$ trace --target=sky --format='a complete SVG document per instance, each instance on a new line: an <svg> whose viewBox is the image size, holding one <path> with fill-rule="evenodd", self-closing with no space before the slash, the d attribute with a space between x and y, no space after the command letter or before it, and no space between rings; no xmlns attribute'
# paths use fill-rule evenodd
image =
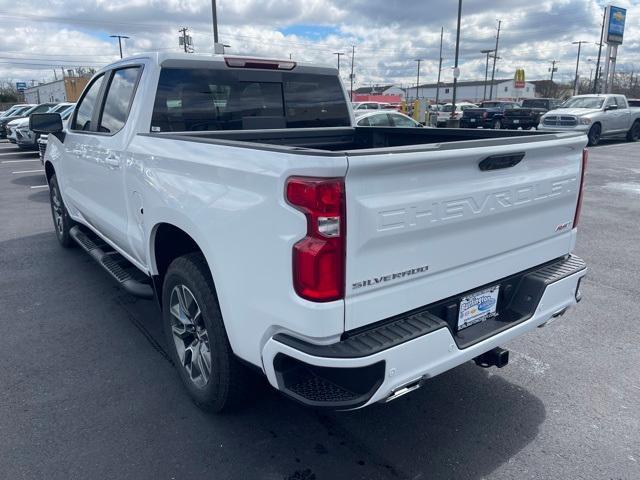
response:
<svg viewBox="0 0 640 480"><path fill-rule="evenodd" d="M352 46L355 46L355 86L394 84L405 87L416 84L417 59L421 59L420 84L435 82L438 72L440 29L444 28L442 81L452 81L458 1L450 0L217 0L220 41L229 45L228 53L267 56L336 66L339 51L345 53L341 58L341 74L347 82L351 61ZM115 34L130 36L123 46L125 55L158 50L178 52L178 28L188 27L193 38L195 53L211 53L213 43L211 0L0 0L0 81L49 81L62 67L85 66L101 67L119 58L117 41L109 36ZM516 68L525 68L528 80L548 79L551 60L557 60L556 80L569 82L574 78L577 53L576 41L584 41L580 74L588 78L597 58L603 2L599 0L463 0L460 52L460 80L477 80L484 77L485 56L479 51L494 48L498 19L502 20L496 78L513 78ZM640 71L640 0L617 0L614 4L628 9L625 42L618 50L618 71Z"/></svg>

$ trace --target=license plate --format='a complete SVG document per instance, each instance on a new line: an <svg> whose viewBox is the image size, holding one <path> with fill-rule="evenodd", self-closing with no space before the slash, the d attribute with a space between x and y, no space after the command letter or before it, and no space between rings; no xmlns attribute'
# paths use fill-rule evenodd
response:
<svg viewBox="0 0 640 480"><path fill-rule="evenodd" d="M458 331L475 324L482 322L491 317L495 316L496 312L499 290L499 285L466 296L461 299L459 308Z"/></svg>
<svg viewBox="0 0 640 480"><path fill-rule="evenodd" d="M474 123L477 121L475 120L477 119L473 118L469 120L471 121L470 122Z"/></svg>
<svg viewBox="0 0 640 480"><path fill-rule="evenodd" d="M521 122L517 119L514 119L513 122L514 124L518 124Z"/></svg>

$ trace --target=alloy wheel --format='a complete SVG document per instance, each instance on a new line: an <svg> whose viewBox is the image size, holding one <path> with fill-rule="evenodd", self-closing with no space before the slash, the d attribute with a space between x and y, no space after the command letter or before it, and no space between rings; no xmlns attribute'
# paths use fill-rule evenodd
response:
<svg viewBox="0 0 640 480"><path fill-rule="evenodd" d="M203 388L208 384L211 374L212 358L209 338L201 310L192 292L184 285L175 285L171 293L170 299L171 331L180 363L180 367L184 368L191 382L198 388Z"/></svg>

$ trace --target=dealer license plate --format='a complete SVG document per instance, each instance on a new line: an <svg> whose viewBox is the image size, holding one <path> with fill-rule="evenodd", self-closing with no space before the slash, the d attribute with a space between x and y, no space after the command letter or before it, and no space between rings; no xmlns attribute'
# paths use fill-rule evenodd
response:
<svg viewBox="0 0 640 480"><path fill-rule="evenodd" d="M499 290L499 285L466 296L461 299L459 308L458 331L470 326L484 321L496 315Z"/></svg>
<svg viewBox="0 0 640 480"><path fill-rule="evenodd" d="M471 118L470 121L470 122L475 123L476 121L476 119L475 118Z"/></svg>
<svg viewBox="0 0 640 480"><path fill-rule="evenodd" d="M519 124L520 122L520 120L518 119L514 119L513 122L515 124Z"/></svg>

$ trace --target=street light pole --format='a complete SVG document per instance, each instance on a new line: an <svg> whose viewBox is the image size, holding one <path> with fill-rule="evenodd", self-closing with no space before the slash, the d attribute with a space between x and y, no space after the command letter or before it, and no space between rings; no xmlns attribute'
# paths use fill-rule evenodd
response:
<svg viewBox="0 0 640 480"><path fill-rule="evenodd" d="M122 46L122 42L121 44L122 39L129 39L130 37L122 35L110 35L110 38L118 38L119 50L121 60L123 57Z"/></svg>
<svg viewBox="0 0 640 480"><path fill-rule="evenodd" d="M498 52L499 42L501 27L501 20L498 20L498 26L496 39L496 43L493 55L494 55L493 60L494 58L493 64L491 81L489 101L493 99L493 91L495 76L496 63L498 59Z"/></svg>
<svg viewBox="0 0 640 480"><path fill-rule="evenodd" d="M219 39L218 40L218 35L217 14L217 9L216 0L212 0L212 13L213 29L214 41L214 45L218 43Z"/></svg>
<svg viewBox="0 0 640 480"><path fill-rule="evenodd" d="M443 39L444 27L441 27L441 31L440 48L439 62L438 75L436 85L436 98L435 103L437 109L437 107L439 103L439 88L441 80L441 76L443 57L442 58L443 44Z"/></svg>
<svg viewBox="0 0 640 480"><path fill-rule="evenodd" d="M576 66L575 78L574 85L574 95L578 95L578 86L579 76L578 78L579 71L579 67L581 51L581 45L590 42L582 41L578 41L576 42L572 42L573 45L578 45L578 52Z"/></svg>
<svg viewBox="0 0 640 480"><path fill-rule="evenodd" d="M334 52L334 56L335 54L337 57L337 65L338 73L340 70L340 57L346 53L342 52Z"/></svg>
<svg viewBox="0 0 640 480"><path fill-rule="evenodd" d="M416 100L418 100L419 96L419 90L420 70L420 66L422 59L417 59L415 60L417 63L417 73L416 92Z"/></svg>
<svg viewBox="0 0 640 480"><path fill-rule="evenodd" d="M455 58L454 73L453 89L452 100L452 109L449 121L449 126L454 128L456 122L455 119L456 106L457 84L459 57L460 32L461 26L462 0L459 0L458 7L457 27L456 38Z"/></svg>
<svg viewBox="0 0 640 480"><path fill-rule="evenodd" d="M606 7L604 7L603 19L602 22L601 35L600 42L596 44L599 46L598 58L596 68L596 73L593 90L593 94L596 94L598 89L598 83L600 71L600 64L601 60L602 48L604 40L604 32L606 12Z"/></svg>
<svg viewBox="0 0 640 480"><path fill-rule="evenodd" d="M483 100L487 100L486 99L488 76L488 67L490 54L494 52L494 50L492 49L485 49L487 50L482 50L481 53L486 54L486 59L485 76L484 85Z"/></svg>

